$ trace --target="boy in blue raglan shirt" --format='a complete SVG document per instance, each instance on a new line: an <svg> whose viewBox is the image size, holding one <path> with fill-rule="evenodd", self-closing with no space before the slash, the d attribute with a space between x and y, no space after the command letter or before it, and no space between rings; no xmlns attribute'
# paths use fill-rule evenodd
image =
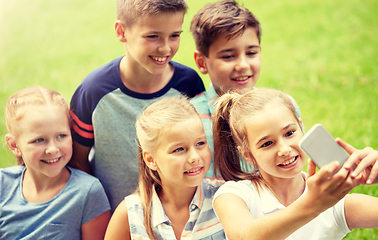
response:
<svg viewBox="0 0 378 240"><path fill-rule="evenodd" d="M100 67L89 74L75 91L71 101L71 113L73 120L73 135L74 143L73 163L83 170L90 172L101 181L109 199L113 211L124 198L135 190L138 180L138 169L136 135L134 126L137 117L145 107L163 97L180 94L192 97L205 90L201 79L194 70L171 60L179 48L183 19L188 7L184 0L117 0L117 20L115 24L115 31L120 42L124 43L126 54ZM94 149L94 155L89 162L88 157L91 149Z"/></svg>

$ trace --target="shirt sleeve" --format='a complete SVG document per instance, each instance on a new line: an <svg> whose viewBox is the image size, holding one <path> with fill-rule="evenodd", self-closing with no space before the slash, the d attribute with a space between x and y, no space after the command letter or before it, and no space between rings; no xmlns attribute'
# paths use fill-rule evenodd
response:
<svg viewBox="0 0 378 240"><path fill-rule="evenodd" d="M109 210L110 210L110 205L104 190L101 184L98 179L95 179L95 180L90 189L87 195L85 204L82 224L84 224L88 222L94 218Z"/></svg>

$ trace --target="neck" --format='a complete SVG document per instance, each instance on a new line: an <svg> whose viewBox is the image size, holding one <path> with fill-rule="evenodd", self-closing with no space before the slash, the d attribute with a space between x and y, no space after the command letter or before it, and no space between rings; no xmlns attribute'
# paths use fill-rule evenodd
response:
<svg viewBox="0 0 378 240"><path fill-rule="evenodd" d="M303 193L305 189L305 184L306 184L305 180L300 173L298 175L292 178L280 178L269 176L263 176L264 180L277 199L278 199L280 203L287 207L288 206L299 198Z"/></svg>
<svg viewBox="0 0 378 240"><path fill-rule="evenodd" d="M22 190L24 197L28 202L37 203L42 203L47 201L51 199L62 190L68 181L70 177L70 173L67 168L63 168L61 172L58 176L53 177L49 177L45 175L34 173L26 168L24 176L22 183Z"/></svg>
<svg viewBox="0 0 378 240"><path fill-rule="evenodd" d="M126 56L122 58L119 68L121 79L124 85L129 89L135 92L148 94L150 93L154 93L160 90L165 87L168 82L169 82L173 75L174 69L172 65L168 64L162 72L158 74L152 74L142 67L136 62Z"/></svg>
<svg viewBox="0 0 378 240"><path fill-rule="evenodd" d="M188 208L194 196L197 189L197 187L194 187L182 189L176 189L165 187L161 189L161 190L158 194L159 198L163 205L169 205L176 208Z"/></svg>

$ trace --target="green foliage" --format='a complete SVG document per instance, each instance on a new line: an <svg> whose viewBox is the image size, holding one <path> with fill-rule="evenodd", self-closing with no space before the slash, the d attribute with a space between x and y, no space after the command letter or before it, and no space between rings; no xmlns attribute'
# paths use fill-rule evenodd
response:
<svg viewBox="0 0 378 240"><path fill-rule="evenodd" d="M262 71L257 87L271 87L283 90L295 98L301 109L306 129L319 121L336 137L340 137L359 149L368 146L378 149L378 105L378 49L375 44L378 38L377 18L378 1L372 0L327 1L305 0L286 0L276 1L238 0L258 17L262 25ZM59 91L69 101L75 89L86 75L95 68L124 54L124 49L114 34L115 2L111 1L57 0L53 1L43 0L30 1L12 0L0 0L0 111L4 112L6 101L11 94L22 88L33 85L43 85ZM190 8L185 18L180 48L174 60L190 66L196 69L193 57L195 46L189 31L189 27L192 16L206 3L215 1L203 0L187 0ZM0 155L0 166L5 167L15 164L15 159L4 144L6 130L3 116L0 120L0 136L1 140ZM349 234L345 239L378 239L378 230L358 229ZM366 193L378 197L378 187L356 187L355 192ZM210 79L202 75L207 87Z"/></svg>

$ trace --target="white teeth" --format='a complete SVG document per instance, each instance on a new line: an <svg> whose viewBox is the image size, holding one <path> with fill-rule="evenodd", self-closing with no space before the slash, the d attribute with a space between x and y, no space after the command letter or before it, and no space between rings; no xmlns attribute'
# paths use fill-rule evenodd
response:
<svg viewBox="0 0 378 240"><path fill-rule="evenodd" d="M294 162L297 158L297 157L293 158L292 159L285 162L281 164L279 164L285 166L290 164Z"/></svg>
<svg viewBox="0 0 378 240"><path fill-rule="evenodd" d="M167 58L168 57L152 57L152 59L153 59L160 62L164 62Z"/></svg>
<svg viewBox="0 0 378 240"><path fill-rule="evenodd" d="M246 77L235 78L236 81L241 81L245 80L249 78L248 76L244 76Z"/></svg>
<svg viewBox="0 0 378 240"><path fill-rule="evenodd" d="M199 171L200 168L195 169L186 171L186 173L191 173Z"/></svg>
<svg viewBox="0 0 378 240"><path fill-rule="evenodd" d="M60 159L58 158L54 159L48 160L42 160L43 162L50 163L54 163L58 161Z"/></svg>

